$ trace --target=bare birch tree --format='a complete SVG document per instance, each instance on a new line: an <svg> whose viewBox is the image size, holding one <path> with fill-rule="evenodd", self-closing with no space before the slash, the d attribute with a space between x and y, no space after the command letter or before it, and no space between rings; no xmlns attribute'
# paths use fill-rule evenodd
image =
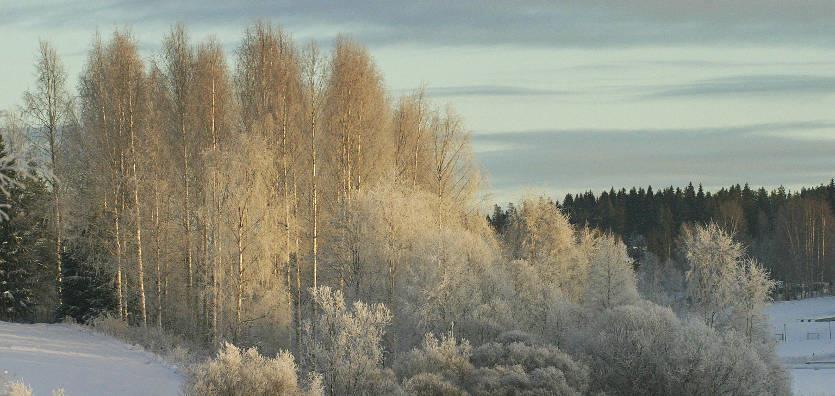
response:
<svg viewBox="0 0 835 396"><path fill-rule="evenodd" d="M56 50L46 41L41 40L39 44L39 50L36 62L36 85L35 89L24 94L24 99L26 112L34 121L34 127L42 142L49 161L50 178L48 178L53 196L53 219L55 238L55 250L56 288L59 308L62 303L62 241L63 237L62 216L62 186L60 182L61 168L60 161L58 157L60 150L59 146L62 142L62 128L71 105L69 94L66 89L66 72Z"/></svg>

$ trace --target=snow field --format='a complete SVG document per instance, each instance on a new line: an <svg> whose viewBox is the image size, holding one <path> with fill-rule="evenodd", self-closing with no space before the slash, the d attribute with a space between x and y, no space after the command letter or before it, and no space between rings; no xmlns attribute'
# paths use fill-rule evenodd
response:
<svg viewBox="0 0 835 396"><path fill-rule="evenodd" d="M817 319L835 317L835 297L821 297L811 299L776 302L767 307L765 311L769 318L772 331L776 338L780 338L779 334L784 334L784 340L778 340L777 352L793 376L793 389L796 395L809 396L835 395L835 323L813 321Z"/></svg>
<svg viewBox="0 0 835 396"><path fill-rule="evenodd" d="M80 326L61 324L20 324L0 322L0 374L10 379L19 379L31 387L35 395L50 395L53 389L63 388L66 396L107 395L178 395L184 379L174 367L167 365L156 356L140 348L129 345L108 336L94 333Z"/></svg>

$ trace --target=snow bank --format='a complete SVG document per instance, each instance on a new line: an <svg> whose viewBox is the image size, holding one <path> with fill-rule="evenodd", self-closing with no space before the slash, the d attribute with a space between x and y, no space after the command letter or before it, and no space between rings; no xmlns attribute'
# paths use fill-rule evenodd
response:
<svg viewBox="0 0 835 396"><path fill-rule="evenodd" d="M90 332L79 326L60 324L17 324L0 322L0 374L19 379L33 388L34 395L49 395L53 389L64 388L66 396L85 395L178 395L184 380L174 367L168 366L154 355L141 349L121 342L111 337Z"/></svg>

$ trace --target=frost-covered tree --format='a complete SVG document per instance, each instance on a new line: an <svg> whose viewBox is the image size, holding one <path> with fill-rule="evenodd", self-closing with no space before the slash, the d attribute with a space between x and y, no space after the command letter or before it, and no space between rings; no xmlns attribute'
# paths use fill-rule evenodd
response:
<svg viewBox="0 0 835 396"><path fill-rule="evenodd" d="M53 198L53 213L52 218L55 247L54 257L55 261L56 287L59 307L62 301L62 253L63 231L62 214L62 191L64 187L59 180L63 171L63 159L59 157L63 140L62 133L66 123L72 118L72 111L70 95L66 88L66 72L55 48L46 41L40 41L38 54L36 62L36 84L34 89L25 93L24 98L26 112L33 121L32 126L37 133L39 146L45 153L48 160L48 172L50 176L48 180Z"/></svg>
<svg viewBox="0 0 835 396"><path fill-rule="evenodd" d="M762 334L756 322L760 319L763 307L770 299L770 294L775 285L764 268L755 260L745 256L741 244L733 240L733 235L729 234L714 223L698 227L685 233L684 246L690 268L687 274L687 292L690 305L704 320L710 327L732 326L752 340L755 334ZM738 317L745 318L741 322Z"/></svg>
<svg viewBox="0 0 835 396"><path fill-rule="evenodd" d="M220 237L224 242L225 262L233 264L230 271L223 275L224 282L233 292L229 294L230 317L226 322L231 326L233 339L238 340L252 323L265 318L281 321L289 321L291 313L282 308L288 301L284 279L275 271L278 265L274 259L282 254L278 249L278 236L269 231L277 214L272 208L270 199L277 171L270 151L264 150L266 138L259 135L242 133L235 136L227 147L218 153L225 164L217 172L220 188L219 197L221 216L226 219Z"/></svg>
<svg viewBox="0 0 835 396"><path fill-rule="evenodd" d="M714 223L703 226L699 225L684 234L684 249L687 261L690 267L686 274L687 284L687 293L691 306L700 315L707 325L712 327L725 320L729 308L736 298L735 291L739 268L743 255L743 246L735 241L731 235Z"/></svg>
<svg viewBox="0 0 835 396"><path fill-rule="evenodd" d="M589 274L584 299L584 303L592 307L606 309L615 306L633 303L639 299L633 267L633 261L629 256L623 243L611 235L603 235L595 239L590 259L589 268Z"/></svg>
<svg viewBox="0 0 835 396"><path fill-rule="evenodd" d="M557 285L567 297L576 302L580 301L585 290L585 279L588 274L588 255L582 252L583 245L577 245L577 232L552 201L541 198L524 200L511 215L508 228L504 236L510 256L525 259L534 265L542 278Z"/></svg>
<svg viewBox="0 0 835 396"><path fill-rule="evenodd" d="M766 270L755 260L750 258L743 261L741 267L737 273L738 277L735 304L738 311L744 318L743 332L748 338L750 342L759 328L758 324L763 322L762 311L771 299L771 293L775 286L775 282L770 277Z"/></svg>

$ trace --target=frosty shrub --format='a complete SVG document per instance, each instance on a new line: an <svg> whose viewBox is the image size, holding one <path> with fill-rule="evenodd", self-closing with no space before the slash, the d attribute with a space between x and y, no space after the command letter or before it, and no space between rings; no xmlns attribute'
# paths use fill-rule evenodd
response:
<svg viewBox="0 0 835 396"><path fill-rule="evenodd" d="M588 384L588 369L554 346L533 343L531 336L520 332L516 332L501 336L496 342L488 343L472 349L466 340L459 342L450 334L444 336L439 340L428 334L422 346L403 356L395 365L398 373L403 380L405 390L411 394L460 394L464 391L478 395L509 394L576 395L584 394Z"/></svg>
<svg viewBox="0 0 835 396"><path fill-rule="evenodd" d="M421 396L434 396L439 395L462 396L469 394L457 386L447 381L440 375L428 373L421 373L406 380L404 384L404 390L408 395Z"/></svg>
<svg viewBox="0 0 835 396"><path fill-rule="evenodd" d="M32 389L22 381L12 381L5 384L0 383L0 385L4 385L0 390L1 391L0 395L7 396L32 396L33 394Z"/></svg>
<svg viewBox="0 0 835 396"><path fill-rule="evenodd" d="M591 367L591 377L596 379L591 384L590 391L617 394L658 394L695 395L699 394L780 395L789 394L789 384L778 363L761 352L742 335L733 331L719 332L699 321L681 321L670 309L644 302L640 305L626 305L607 310L597 316L590 328L570 344L579 349L574 352L587 356Z"/></svg>
<svg viewBox="0 0 835 396"><path fill-rule="evenodd" d="M389 394L400 390L390 369L383 369L383 349L381 342L386 328L391 320L391 313L381 304L368 305L361 302L355 302L351 308L347 307L343 295L340 291L333 291L327 286L312 291L319 317L305 324L301 344L304 368L321 373L326 393L334 395Z"/></svg>
<svg viewBox="0 0 835 396"><path fill-rule="evenodd" d="M438 384L436 377L449 385L462 386L475 368L469 360L472 350L467 340L457 341L451 333L447 333L439 339L430 333L425 336L422 346L403 355L395 364L395 370L400 378L414 379L412 387L416 384L427 387L431 384ZM432 377L427 377L430 373Z"/></svg>
<svg viewBox="0 0 835 396"><path fill-rule="evenodd" d="M581 363L575 361L567 354L554 345L536 343L531 336L520 332L512 332L501 335L496 341L482 345L473 350L471 360L478 369L474 371L470 387L474 394L505 394L519 392L534 394L569 395L578 395L585 394L588 387L589 369Z"/></svg>
<svg viewBox="0 0 835 396"><path fill-rule="evenodd" d="M314 378L306 391L300 386L297 376L297 368L292 355L286 351L281 352L274 358L267 358L261 355L253 348L242 350L226 342L219 352L216 358L195 367L192 374L192 380L186 392L191 395L255 395L322 395L321 384Z"/></svg>

